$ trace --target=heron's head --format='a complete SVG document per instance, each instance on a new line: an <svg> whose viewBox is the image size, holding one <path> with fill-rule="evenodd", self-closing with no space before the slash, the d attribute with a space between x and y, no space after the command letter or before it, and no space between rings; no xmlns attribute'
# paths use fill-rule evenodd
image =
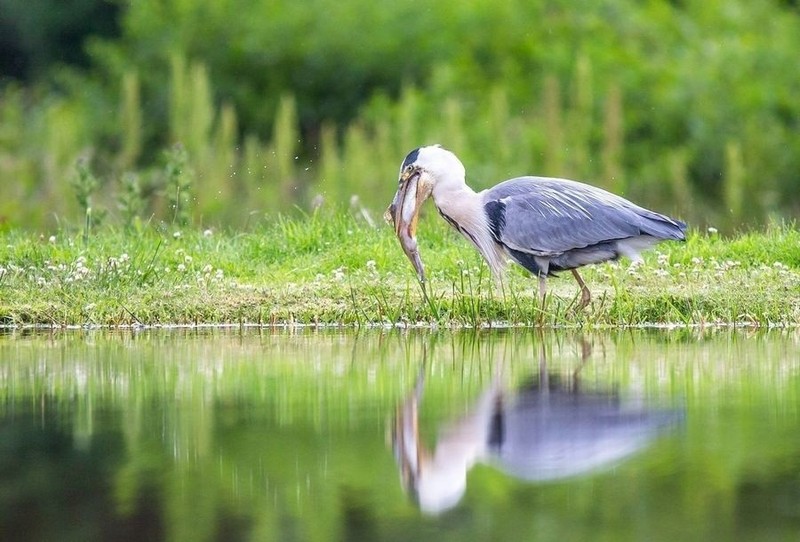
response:
<svg viewBox="0 0 800 542"><path fill-rule="evenodd" d="M391 220L405 252L411 260L421 280L424 280L424 273L416 248L415 235L420 208L426 199L434 192L452 185L464 185L465 167L454 154L438 145L416 148L406 156L401 166L397 191L386 213L387 220Z"/></svg>

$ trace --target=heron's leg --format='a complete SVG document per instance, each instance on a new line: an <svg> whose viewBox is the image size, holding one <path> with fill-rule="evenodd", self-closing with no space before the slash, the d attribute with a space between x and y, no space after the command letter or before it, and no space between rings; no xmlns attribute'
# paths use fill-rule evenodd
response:
<svg viewBox="0 0 800 542"><path fill-rule="evenodd" d="M540 300L543 305L545 297L547 292L546 279L546 274L542 273L538 273L539 284L539 288Z"/></svg>
<svg viewBox="0 0 800 542"><path fill-rule="evenodd" d="M589 290L582 278L578 273L577 269L571 269L572 273L579 285L581 289L581 301L578 308L583 308L587 306L591 301L591 295Z"/></svg>

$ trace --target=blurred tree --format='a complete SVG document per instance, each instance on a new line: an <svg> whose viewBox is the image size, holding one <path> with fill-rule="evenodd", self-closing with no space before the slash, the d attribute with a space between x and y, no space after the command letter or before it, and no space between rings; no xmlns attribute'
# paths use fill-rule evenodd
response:
<svg viewBox="0 0 800 542"><path fill-rule="evenodd" d="M118 17L120 12L119 2L112 0L0 0L0 76L26 80L42 75L52 64L59 63L82 66L89 66L89 58L84 49L84 41L90 36L116 37L119 33Z"/></svg>
<svg viewBox="0 0 800 542"><path fill-rule="evenodd" d="M246 141L247 169L258 181L274 181L272 160L276 127L282 98L293 100L292 166L295 170L280 178L314 182L317 169L299 164L316 160L327 145L325 181L329 194L364 193L370 189L375 163L423 142L437 141L456 148L477 178L494 179L525 171L574 176L622 190L635 199L658 197L717 206L735 179L747 180L748 217L756 221L779 209L788 216L800 209L800 71L795 69L800 42L800 17L794 2L731 0L594 0L446 0L421 4L416 0L136 0L0 0L0 76L21 72L36 81L16 97L8 84L5 99L0 94L0 175L26 173L27 185L59 180L35 178L47 157L72 155L91 146L100 179L157 163L164 148L182 140L199 174L220 185L238 168L239 143ZM371 157L355 178L333 174L331 164L349 165L360 156ZM75 121L51 130L55 107L70 112ZM52 139L57 148L40 147L41 131L66 134ZM234 141L223 154L211 134L226 134L220 141ZM742 167L742 176L729 176L731 163ZM738 151L730 155L725 146L734 141ZM331 188L331 179L353 186ZM697 212L705 220L718 220L707 212ZM212 169L205 156L218 161Z"/></svg>

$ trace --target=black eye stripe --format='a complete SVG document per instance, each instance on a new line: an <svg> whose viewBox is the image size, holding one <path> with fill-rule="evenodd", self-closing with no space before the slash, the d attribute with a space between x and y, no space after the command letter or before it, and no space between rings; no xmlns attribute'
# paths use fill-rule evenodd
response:
<svg viewBox="0 0 800 542"><path fill-rule="evenodd" d="M420 148L416 148L409 153L404 160L400 169L404 169L413 164L417 160Z"/></svg>

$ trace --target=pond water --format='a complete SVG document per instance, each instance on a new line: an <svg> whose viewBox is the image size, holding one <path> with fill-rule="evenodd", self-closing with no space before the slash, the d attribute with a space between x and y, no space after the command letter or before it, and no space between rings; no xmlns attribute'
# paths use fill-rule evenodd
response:
<svg viewBox="0 0 800 542"><path fill-rule="evenodd" d="M196 330L9 332L0 334L0 540L548 540L798 540L800 522L800 332L644 331L588 334L523 331L349 331L204 329Z"/></svg>

